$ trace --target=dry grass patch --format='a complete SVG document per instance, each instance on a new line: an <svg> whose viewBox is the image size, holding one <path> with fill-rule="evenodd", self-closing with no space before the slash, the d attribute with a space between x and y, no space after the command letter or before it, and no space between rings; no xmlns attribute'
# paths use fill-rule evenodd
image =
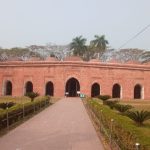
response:
<svg viewBox="0 0 150 150"><path fill-rule="evenodd" d="M0 99L0 103L7 102L13 102L18 104L30 102L31 101L30 98L24 96L20 97L4 96L1 96Z"/></svg>
<svg viewBox="0 0 150 150"><path fill-rule="evenodd" d="M133 106L135 108L133 109L142 110L146 110L150 111L150 100L127 100L129 101L125 100L121 100L120 103L123 104L129 104Z"/></svg>

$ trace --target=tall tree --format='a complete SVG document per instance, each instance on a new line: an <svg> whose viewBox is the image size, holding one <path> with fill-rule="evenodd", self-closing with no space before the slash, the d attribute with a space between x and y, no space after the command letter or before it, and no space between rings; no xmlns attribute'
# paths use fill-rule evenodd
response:
<svg viewBox="0 0 150 150"><path fill-rule="evenodd" d="M93 47L93 51L98 54L98 58L99 57L106 51L107 47L107 45L110 43L105 39L105 35L100 36L98 35L93 36L96 38L90 42L90 45Z"/></svg>
<svg viewBox="0 0 150 150"><path fill-rule="evenodd" d="M144 63L145 62L149 62L150 60L150 51L146 51L142 53L141 58L142 62Z"/></svg>
<svg viewBox="0 0 150 150"><path fill-rule="evenodd" d="M76 56L83 56L85 54L87 47L86 46L86 42L87 40L81 36L74 38L71 43L70 46L71 50L73 50L73 54Z"/></svg>

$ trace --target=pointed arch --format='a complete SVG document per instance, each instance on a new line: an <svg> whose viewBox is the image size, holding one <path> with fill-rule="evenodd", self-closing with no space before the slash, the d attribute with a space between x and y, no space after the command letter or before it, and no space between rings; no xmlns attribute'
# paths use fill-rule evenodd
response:
<svg viewBox="0 0 150 150"><path fill-rule="evenodd" d="M115 84L113 85L112 94L112 98L121 98L121 86L119 84Z"/></svg>
<svg viewBox="0 0 150 150"><path fill-rule="evenodd" d="M95 97L99 95L100 95L100 85L98 83L94 83L93 85L92 83L91 92L91 97Z"/></svg>
<svg viewBox="0 0 150 150"><path fill-rule="evenodd" d="M8 80L8 81L5 82L4 89L4 95L12 95L12 82Z"/></svg>
<svg viewBox="0 0 150 150"><path fill-rule="evenodd" d="M46 84L45 89L45 95L54 96L54 86L52 82L50 81L49 80Z"/></svg>
<svg viewBox="0 0 150 150"><path fill-rule="evenodd" d="M33 92L33 85L31 81L27 81L25 85L25 94L28 93Z"/></svg>
<svg viewBox="0 0 150 150"><path fill-rule="evenodd" d="M79 81L75 78L71 77L73 78L68 79L66 83L65 89L65 93L68 93L68 96L73 97L79 96L78 95L78 93L76 92L80 91L80 85Z"/></svg>
<svg viewBox="0 0 150 150"><path fill-rule="evenodd" d="M142 99L142 86L140 84L136 84L134 87L134 99Z"/></svg>

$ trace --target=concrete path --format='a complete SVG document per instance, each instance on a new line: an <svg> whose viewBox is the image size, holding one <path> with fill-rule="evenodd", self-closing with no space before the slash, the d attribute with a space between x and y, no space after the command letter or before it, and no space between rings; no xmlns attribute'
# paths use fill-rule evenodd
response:
<svg viewBox="0 0 150 150"><path fill-rule="evenodd" d="M0 150L103 150L103 147L90 120L88 115L83 105L82 101L78 98L67 98L61 100L55 104L46 109L42 112L21 125L4 136L0 138Z"/></svg>

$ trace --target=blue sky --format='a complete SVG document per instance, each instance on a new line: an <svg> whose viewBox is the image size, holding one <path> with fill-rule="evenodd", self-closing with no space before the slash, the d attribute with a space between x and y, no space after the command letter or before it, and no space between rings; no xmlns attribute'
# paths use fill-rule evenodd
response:
<svg viewBox="0 0 150 150"><path fill-rule="evenodd" d="M104 33L110 44L109 46L116 49L150 23L150 0L0 0L0 46L5 48L16 47L14 46L23 47L34 44L40 45L44 45L50 42L58 44L67 44L71 42L73 38L77 36L82 35L89 41L93 39L95 34L102 35ZM143 33L130 43L123 48L133 48L150 49L150 28Z"/></svg>

